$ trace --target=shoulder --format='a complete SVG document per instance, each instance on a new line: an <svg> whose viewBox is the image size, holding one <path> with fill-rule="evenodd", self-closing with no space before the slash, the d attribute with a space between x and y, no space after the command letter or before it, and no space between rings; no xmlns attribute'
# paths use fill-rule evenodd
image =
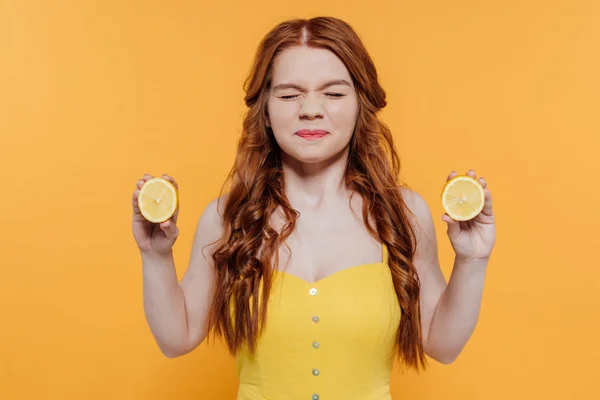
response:
<svg viewBox="0 0 600 400"><path fill-rule="evenodd" d="M205 247L213 247L217 241L221 238L225 230L225 226L223 216L224 207L227 196L226 195L214 198L205 206L196 223L195 234L194 234L191 265L194 265L198 262L194 260L200 259L199 255L202 254L207 261L208 259L208 253L204 253Z"/></svg>
<svg viewBox="0 0 600 400"><path fill-rule="evenodd" d="M417 252L423 254L434 254L437 247L437 243L435 226L429 206L423 196L417 192L402 186L401 190L402 196L408 210L409 222L414 233L418 245Z"/></svg>
<svg viewBox="0 0 600 400"><path fill-rule="evenodd" d="M417 192L407 187L403 186L400 190L401 195L406 206L413 219L420 222L423 222L431 219L431 213L430 208L423 196Z"/></svg>
<svg viewBox="0 0 600 400"><path fill-rule="evenodd" d="M226 193L218 197L214 198L209 202L204 211L204 214L207 214L210 218L217 219L222 219L224 214L225 206L229 197L229 193Z"/></svg>
<svg viewBox="0 0 600 400"><path fill-rule="evenodd" d="M425 278L424 271L429 271L439 265L436 233L435 226L429 206L423 196L416 192L407 188L402 188L401 190L404 201L409 211L409 220L414 233L416 241L415 264L420 274L421 278Z"/></svg>
<svg viewBox="0 0 600 400"><path fill-rule="evenodd" d="M223 195L212 199L206 206L202 212L199 218L198 223L198 227L205 229L214 229L218 231L222 231L224 222L223 217L225 207L229 194L227 193Z"/></svg>

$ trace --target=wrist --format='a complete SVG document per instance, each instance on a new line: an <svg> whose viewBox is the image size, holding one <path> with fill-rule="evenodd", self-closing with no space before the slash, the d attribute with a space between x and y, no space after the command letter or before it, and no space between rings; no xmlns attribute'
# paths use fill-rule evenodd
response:
<svg viewBox="0 0 600 400"><path fill-rule="evenodd" d="M174 250L170 249L169 250L162 252L154 250L142 250L140 251L142 259L142 260L147 261L159 261L168 260L173 258L173 251Z"/></svg>
<svg viewBox="0 0 600 400"><path fill-rule="evenodd" d="M472 268L476 267L480 267L484 268L488 265L490 257L489 256L485 257L469 257L455 256L455 266L467 266Z"/></svg>

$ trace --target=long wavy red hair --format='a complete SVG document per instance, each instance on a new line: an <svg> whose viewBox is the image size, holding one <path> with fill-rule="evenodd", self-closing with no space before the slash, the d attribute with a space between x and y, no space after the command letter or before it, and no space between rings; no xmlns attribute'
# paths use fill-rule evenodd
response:
<svg viewBox="0 0 600 400"><path fill-rule="evenodd" d="M419 307L420 283L412 261L416 245L414 233L409 222L409 211L401 196L399 179L400 163L389 128L375 114L386 106L386 94L379 83L375 66L356 32L344 20L328 17L306 19L296 19L281 23L272 29L259 44L251 71L245 83L245 102L248 108L234 164L226 181L232 183L224 206L224 233L211 253L216 271L216 283L213 303L209 313L209 330L224 339L231 353L235 354L243 345L252 353L265 323L270 290L278 260L278 249L294 229L299 214L291 206L284 193L285 178L281 166L279 147L266 123L266 106L271 83L273 63L279 53L292 46L306 46L328 49L340 58L350 73L358 96L359 108L355 130L351 139L345 181L348 188L363 198L363 218L370 233L389 248L389 265L402 314L394 351L405 365L418 369L426 365L423 347ZM282 210L286 222L279 233L269 223L270 217L279 206ZM370 225L370 216L376 226Z"/></svg>

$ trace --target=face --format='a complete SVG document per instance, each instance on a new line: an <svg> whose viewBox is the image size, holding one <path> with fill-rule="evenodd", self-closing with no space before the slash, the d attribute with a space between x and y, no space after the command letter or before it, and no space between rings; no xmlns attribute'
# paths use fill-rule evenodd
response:
<svg viewBox="0 0 600 400"><path fill-rule="evenodd" d="M272 83L267 105L268 115L268 122L283 153L283 159L290 157L304 163L316 163L324 161L338 154L346 149L353 133L357 117L358 105L356 93L348 70L339 58L329 50L305 47L291 47L283 51L274 62Z"/></svg>

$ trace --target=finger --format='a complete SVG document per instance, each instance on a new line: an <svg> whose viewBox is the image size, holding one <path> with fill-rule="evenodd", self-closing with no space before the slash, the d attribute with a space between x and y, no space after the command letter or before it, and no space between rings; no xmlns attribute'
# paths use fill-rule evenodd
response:
<svg viewBox="0 0 600 400"><path fill-rule="evenodd" d="M170 217L169 221L170 221L175 224L177 223L178 218L179 210L177 209L174 214Z"/></svg>
<svg viewBox="0 0 600 400"><path fill-rule="evenodd" d="M457 239L460 234L460 225L458 221L456 221L450 217L447 213L442 214L442 219L447 225L447 231L448 237L452 240Z"/></svg>
<svg viewBox="0 0 600 400"><path fill-rule="evenodd" d="M480 184L481 184L484 189L487 187L487 183L483 177L480 177L478 180Z"/></svg>
<svg viewBox="0 0 600 400"><path fill-rule="evenodd" d="M142 187L146 181L147 182L149 180L154 178L153 176L149 174L145 174L144 176L137 181L136 186L138 189Z"/></svg>
<svg viewBox="0 0 600 400"><path fill-rule="evenodd" d="M491 216L493 215L492 198L491 191L490 193L489 189L485 188L484 191L485 196L484 199L484 206L482 212L484 215Z"/></svg>
<svg viewBox="0 0 600 400"><path fill-rule="evenodd" d="M465 174L468 176L472 178L475 178L476 176L475 170L471 169Z"/></svg>
<svg viewBox="0 0 600 400"><path fill-rule="evenodd" d="M170 220L167 220L167 221L160 223L160 227L164 233L166 238L170 240L175 240L178 234L178 229L175 223Z"/></svg>
<svg viewBox="0 0 600 400"><path fill-rule="evenodd" d="M137 190L135 190L133 194L132 199L133 212L137 214L137 213L141 213L138 203L138 199L140 191L138 188Z"/></svg>
<svg viewBox="0 0 600 400"><path fill-rule="evenodd" d="M162 177L170 182L174 185L176 189L179 189L178 186L177 182L170 176L166 174L163 174Z"/></svg>
<svg viewBox="0 0 600 400"><path fill-rule="evenodd" d="M453 178L459 174L455 171L452 171L447 178L447 180L449 180Z"/></svg>

